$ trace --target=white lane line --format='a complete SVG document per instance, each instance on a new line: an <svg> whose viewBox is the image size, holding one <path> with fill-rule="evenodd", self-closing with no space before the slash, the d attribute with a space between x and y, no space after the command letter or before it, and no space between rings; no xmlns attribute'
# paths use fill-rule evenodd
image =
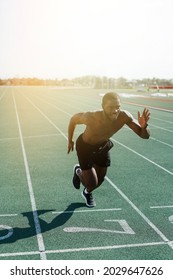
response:
<svg viewBox="0 0 173 280"><path fill-rule="evenodd" d="M47 134L43 135L45 134L41 135L35 135L27 136L23 136L23 139L41 138L52 137L56 137L62 135L59 133L55 133L57 134ZM9 137L7 138L0 138L0 142L13 140L17 140L20 138L18 137Z"/></svg>
<svg viewBox="0 0 173 280"><path fill-rule="evenodd" d="M171 145L167 143L162 141L150 136L150 139L159 143L167 146L171 148L173 148L173 145ZM128 126L124 126L122 132L124 130L125 131L126 130L131 131L131 130Z"/></svg>
<svg viewBox="0 0 173 280"><path fill-rule="evenodd" d="M64 253L68 253L84 251L88 251L105 250L111 250L124 248L128 248L143 247L154 246L167 245L167 243L165 242L151 242L149 243L145 243L127 244L119 245L105 246L95 247L77 248L73 248L54 250L45 250L46 254L51 254ZM34 251L32 252L22 252L8 253L4 253L0 254L0 257L7 257L14 256L12 257L19 256L35 255L39 254L39 251Z"/></svg>
<svg viewBox="0 0 173 280"><path fill-rule="evenodd" d="M166 120L155 117L152 116L152 119L158 120L164 123L165 122L171 124L173 124L173 121Z"/></svg>
<svg viewBox="0 0 173 280"><path fill-rule="evenodd" d="M173 208L173 205L162 205L160 206L150 206L151 209L156 209L169 208Z"/></svg>
<svg viewBox="0 0 173 280"><path fill-rule="evenodd" d="M43 259L45 260L46 258L44 240L43 242L43 237L41 233L41 229L37 211L35 199L33 189L29 167L25 149L23 138L20 121L19 117L16 103L15 98L13 93L13 99L15 110L17 121L19 132L20 140L21 144L24 163L26 174L27 181L31 203L33 214L34 221L35 225L37 240L40 253L40 256L43 261Z"/></svg>
<svg viewBox="0 0 173 280"><path fill-rule="evenodd" d="M166 123L173 124L173 122L169 120L162 119L155 117L154 118L152 113L152 120L157 120L163 122L161 123ZM130 109L130 112L134 114L136 114L136 112L135 111ZM172 120L172 115L171 118ZM149 123L150 125L150 122ZM158 122L157 121L157 123L158 123ZM164 124L164 126L165 126L165 125ZM172 126L171 127L172 129Z"/></svg>
<svg viewBox="0 0 173 280"><path fill-rule="evenodd" d="M55 133L55 134L35 135L27 136L23 136L23 139L31 139L38 138L55 137L62 136L62 134L60 133ZM0 142L14 140L18 140L21 138L17 137L9 137L7 138L0 138ZM74 136L75 134L78 135L77 131L76 133L75 131Z"/></svg>
<svg viewBox="0 0 173 280"><path fill-rule="evenodd" d="M0 101L1 101L5 94L5 93L4 91L0 97Z"/></svg>
<svg viewBox="0 0 173 280"><path fill-rule="evenodd" d="M0 254L0 257L10 257L13 256L11 257L20 256L35 255L39 255L41 253L38 251L35 251L31 252L22 252L8 253L4 253Z"/></svg>
<svg viewBox="0 0 173 280"><path fill-rule="evenodd" d="M131 206L145 221L160 237L163 241L167 242L167 243L173 250L173 243L169 241L169 240L155 225L140 211L134 204L120 189L106 176L105 178L120 195L125 199L127 203L131 205Z"/></svg>
<svg viewBox="0 0 173 280"><path fill-rule="evenodd" d="M88 251L105 250L110 250L124 248L142 247L150 246L167 245L167 243L163 242L153 242L151 243L147 243L129 244L118 245L106 246L93 247L75 248L67 249L51 250L46 251L46 253L51 253L49 254L56 253L70 253L75 252Z"/></svg>
<svg viewBox="0 0 173 280"><path fill-rule="evenodd" d="M173 113L173 110L163 108L159 107L151 106L145 104L141 104L130 102L123 102L124 104L128 104L136 106L136 105L142 107L144 107L145 109L145 107L156 110L167 112Z"/></svg>
<svg viewBox="0 0 173 280"><path fill-rule="evenodd" d="M173 222L173 216L172 214L169 218L169 220L172 224Z"/></svg>
<svg viewBox="0 0 173 280"><path fill-rule="evenodd" d="M0 101L1 101L5 94L7 90L7 88L6 88L2 90L4 91L3 92L0 97Z"/></svg>
<svg viewBox="0 0 173 280"><path fill-rule="evenodd" d="M171 175L173 175L173 172L172 172L158 164L144 156L132 149L116 140L112 138L110 139L115 142L125 148L132 152L141 157L147 161L151 163L161 169L167 173Z"/></svg>
<svg viewBox="0 0 173 280"><path fill-rule="evenodd" d="M0 217L9 217L18 216L18 214L0 214Z"/></svg>
<svg viewBox="0 0 173 280"><path fill-rule="evenodd" d="M171 148L173 148L173 145L171 145L165 142L159 140L155 138L150 136L150 140L151 138L152 140L167 146Z"/></svg>
<svg viewBox="0 0 173 280"><path fill-rule="evenodd" d="M75 213L73 214L78 213L93 212L100 212L115 211L120 211L123 209L121 208L113 208L109 209L96 209L92 210L94 209L86 210L81 210L67 211L63 211L57 212L59 211L53 211L52 214L62 214Z"/></svg>
<svg viewBox="0 0 173 280"><path fill-rule="evenodd" d="M37 96L33 96L40 100L44 103L45 103L55 108L61 112L62 112L67 115L70 116L71 116L71 114L61 109L55 105L49 102L44 100L44 99Z"/></svg>
<svg viewBox="0 0 173 280"><path fill-rule="evenodd" d="M161 130L162 130L173 133L173 130L172 130L158 126L150 123L149 125L155 127L153 128L157 128Z"/></svg>
<svg viewBox="0 0 173 280"><path fill-rule="evenodd" d="M13 140L19 140L19 137L9 137L7 138L0 138L0 142L8 141Z"/></svg>
<svg viewBox="0 0 173 280"><path fill-rule="evenodd" d="M36 135L26 136L22 137L25 139L36 138L41 138L54 137L61 136L61 134L59 133L56 133L52 134L48 134Z"/></svg>

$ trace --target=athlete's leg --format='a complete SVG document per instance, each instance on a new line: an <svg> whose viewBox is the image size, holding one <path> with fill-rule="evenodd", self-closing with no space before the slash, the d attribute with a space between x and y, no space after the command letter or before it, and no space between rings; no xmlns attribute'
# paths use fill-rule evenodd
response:
<svg viewBox="0 0 173 280"><path fill-rule="evenodd" d="M77 171L77 174L79 177L82 183L89 193L90 192L91 192L102 184L103 181L107 171L107 167L103 167L96 165L94 165L91 169L85 170L81 170L80 167Z"/></svg>
<svg viewBox="0 0 173 280"><path fill-rule="evenodd" d="M89 192L90 192L94 189L95 189L98 184L98 179L96 171L94 167L91 168L86 170L82 170L79 168L76 172L79 177L81 182L87 190Z"/></svg>
<svg viewBox="0 0 173 280"><path fill-rule="evenodd" d="M79 167L77 171L76 171L81 181L85 188L84 189L82 193L83 198L84 197L86 204L88 207L92 207L96 206L96 204L92 194L93 190L94 190L101 185L104 180L105 174L106 176L107 167L102 167L95 165L91 169L85 170L81 170Z"/></svg>
<svg viewBox="0 0 173 280"><path fill-rule="evenodd" d="M107 167L105 167L99 166L95 164L94 167L97 174L98 182L97 187L99 187L103 182L107 172Z"/></svg>

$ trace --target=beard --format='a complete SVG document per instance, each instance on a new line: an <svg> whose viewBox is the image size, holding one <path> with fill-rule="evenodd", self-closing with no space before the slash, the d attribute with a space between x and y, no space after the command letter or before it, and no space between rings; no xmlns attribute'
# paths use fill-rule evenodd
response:
<svg viewBox="0 0 173 280"><path fill-rule="evenodd" d="M117 120L119 113L120 112L114 113L108 113L104 111L104 113L106 117L109 121L113 121Z"/></svg>

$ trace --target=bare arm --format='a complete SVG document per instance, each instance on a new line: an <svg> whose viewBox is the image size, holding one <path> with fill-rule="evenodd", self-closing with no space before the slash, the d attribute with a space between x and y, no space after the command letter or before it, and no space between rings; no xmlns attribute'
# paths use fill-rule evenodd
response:
<svg viewBox="0 0 173 280"><path fill-rule="evenodd" d="M150 118L150 114L149 110L145 108L142 113L141 115L139 111L138 114L138 123L133 120L128 125L137 135L144 139L148 139L150 136L150 132L147 126L149 125L147 124Z"/></svg>
<svg viewBox="0 0 173 280"><path fill-rule="evenodd" d="M73 151L74 149L74 143L73 138L74 132L76 125L80 124L84 124L87 125L89 121L89 117L91 113L87 112L89 113L79 113L74 115L70 120L68 128L68 148L67 152L69 155L70 151Z"/></svg>

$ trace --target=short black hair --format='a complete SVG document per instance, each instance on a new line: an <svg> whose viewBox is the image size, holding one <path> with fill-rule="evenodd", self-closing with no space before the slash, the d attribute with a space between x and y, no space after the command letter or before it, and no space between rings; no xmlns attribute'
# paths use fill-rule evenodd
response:
<svg viewBox="0 0 173 280"><path fill-rule="evenodd" d="M109 92L105 94L102 99L102 104L104 104L109 100L114 99L115 100L116 98L116 100L121 98L120 97L118 93L114 92Z"/></svg>

